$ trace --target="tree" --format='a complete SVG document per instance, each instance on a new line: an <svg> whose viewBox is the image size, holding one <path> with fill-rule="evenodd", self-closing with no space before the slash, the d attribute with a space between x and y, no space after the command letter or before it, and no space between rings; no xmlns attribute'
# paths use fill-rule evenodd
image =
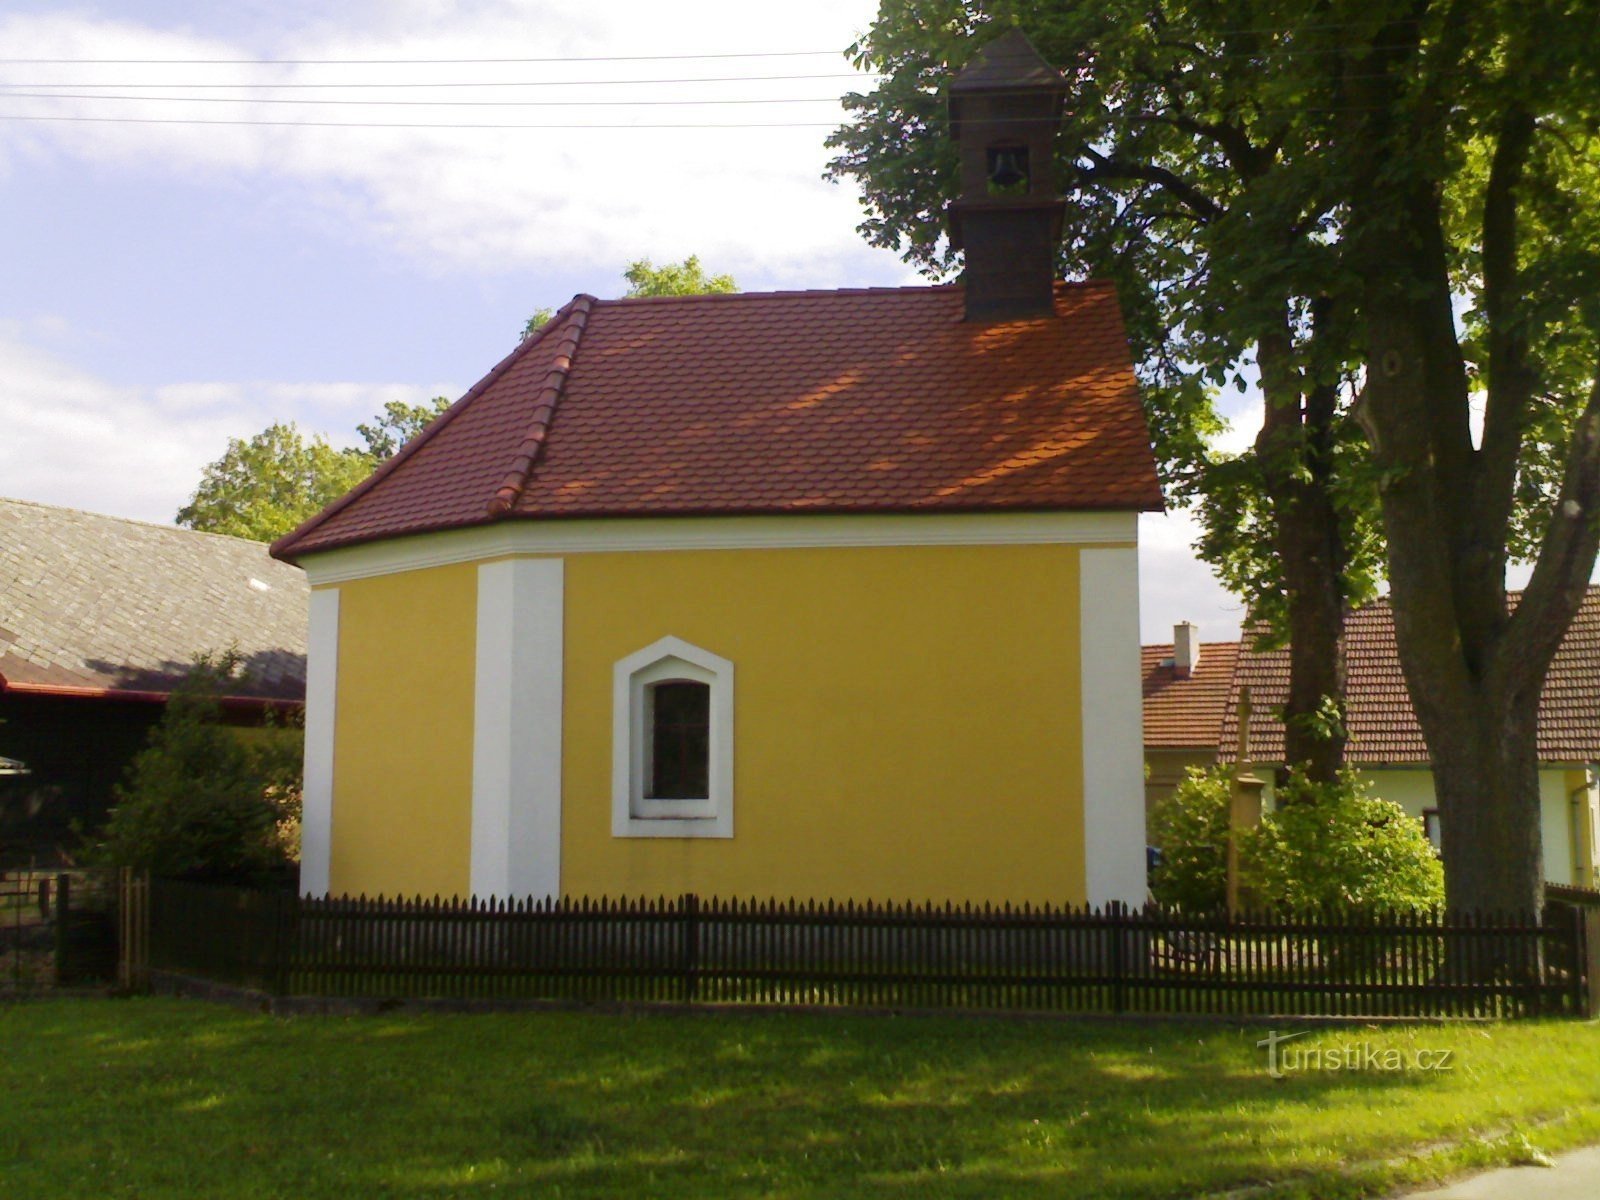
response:
<svg viewBox="0 0 1600 1200"><path fill-rule="evenodd" d="M300 734L298 728L272 725L260 730L241 731L222 724L219 697L239 676L236 654L202 656L173 693L145 748L132 762L95 854L108 864L133 867L164 876L246 882L262 879L289 866L292 855L286 829L298 824L300 785Z"/></svg>
<svg viewBox="0 0 1600 1200"><path fill-rule="evenodd" d="M680 263L667 263L658 267L648 258L642 258L631 263L623 274L628 283L627 297L676 296L735 292L739 289L731 274L707 276L697 255L690 255ZM521 339L527 339L550 322L555 317L555 309L540 307L525 321Z"/></svg>
<svg viewBox="0 0 1600 1200"><path fill-rule="evenodd" d="M675 296L734 292L738 290L734 278L730 274L707 275L697 255L690 255L680 263L667 263L656 267L648 257L632 262L623 274L629 285L626 295L630 297Z"/></svg>
<svg viewBox="0 0 1600 1200"><path fill-rule="evenodd" d="M177 523L194 529L268 542L302 523L366 477L374 466L371 457L361 450L335 448L319 435L308 440L293 423L276 423L249 439L231 439L222 458L207 466L192 499L177 514Z"/></svg>
<svg viewBox="0 0 1600 1200"><path fill-rule="evenodd" d="M856 53L886 76L873 93L845 98L858 119L834 135L833 174L862 180L869 213L863 232L937 272L953 262L937 237L939 206L954 182L937 87L991 27L1020 24L1073 81L1061 140L1070 206L1062 258L1069 271L1111 274L1121 286L1173 495L1199 499L1209 527L1202 548L1234 583L1281 595L1293 649L1290 748L1324 779L1340 740L1337 630L1343 605L1371 585L1381 540L1407 682L1435 765L1451 905L1532 909L1542 897L1535 731L1542 678L1582 596L1600 543L1600 264L1597 64L1584 50L1597 5L1534 0L1109 1L1095 5L917 0L887 6ZM1230 463L1197 452L1209 413L1195 386L1237 381L1247 357L1257 362L1268 415L1253 453ZM1511 546L1535 560L1531 584L1512 612L1504 581ZM1474 402L1484 409L1482 444L1474 442Z"/></svg>
<svg viewBox="0 0 1600 1200"><path fill-rule="evenodd" d="M1542 861L1536 737L1539 700L1550 663L1584 597L1600 545L1600 87L1600 70L1589 44L1600 8L1538 0L1404 6L1376 4L1360 25L1360 69L1343 82L1347 111L1337 121L1344 243L1350 292L1360 310L1365 382L1358 406L1379 475L1397 643L1410 691L1433 761L1451 903L1531 911L1541 903ZM1519 544L1534 561L1531 580L1514 607L1507 603L1506 565ZM1481 432L1474 436L1474 402L1482 402Z"/></svg>
<svg viewBox="0 0 1600 1200"><path fill-rule="evenodd" d="M276 423L249 439L231 439L223 457L207 466L191 501L177 513L177 523L199 530L267 541L288 532L348 491L394 454L450 404L447 397L437 397L427 403L415 405L390 400L372 422L359 424L356 429L366 448L335 448L319 435L307 440L293 423Z"/></svg>
<svg viewBox="0 0 1600 1200"><path fill-rule="evenodd" d="M525 322L521 336L524 341L549 323L555 315L555 310L548 307L542 307L535 310Z"/></svg>
<svg viewBox="0 0 1600 1200"><path fill-rule="evenodd" d="M357 432L366 444L367 453L375 466L390 458L446 409L451 402L448 397L439 396L424 404L413 405L400 401L389 401L372 423L357 424Z"/></svg>

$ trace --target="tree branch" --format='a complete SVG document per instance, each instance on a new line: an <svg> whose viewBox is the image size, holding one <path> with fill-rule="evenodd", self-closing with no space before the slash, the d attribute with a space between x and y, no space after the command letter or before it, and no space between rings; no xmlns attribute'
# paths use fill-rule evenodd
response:
<svg viewBox="0 0 1600 1200"><path fill-rule="evenodd" d="M1585 595L1600 546L1600 367L1597 363L1596 377L1582 413L1574 427L1560 491L1531 577L1507 629L1495 666L1501 676L1526 689L1541 681Z"/></svg>
<svg viewBox="0 0 1600 1200"><path fill-rule="evenodd" d="M1535 118L1519 103L1514 103L1503 113L1486 187L1482 232L1483 309L1487 324L1487 399L1480 461L1483 471L1479 492L1479 517L1491 529L1501 529L1509 519L1526 414L1536 383L1536 373L1529 367L1527 330L1521 315L1520 275L1517 262L1520 229L1517 192L1525 174L1535 130Z"/></svg>
<svg viewBox="0 0 1600 1200"><path fill-rule="evenodd" d="M1138 163L1103 155L1089 148L1084 151L1095 165L1081 173L1083 178L1096 181L1134 180L1154 183L1178 200L1203 221L1213 220L1222 214L1222 207L1194 186L1167 169L1153 164Z"/></svg>

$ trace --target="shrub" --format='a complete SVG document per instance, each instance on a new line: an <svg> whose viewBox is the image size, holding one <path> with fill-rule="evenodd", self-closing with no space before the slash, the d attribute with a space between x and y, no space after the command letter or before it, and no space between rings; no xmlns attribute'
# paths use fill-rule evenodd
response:
<svg viewBox="0 0 1600 1200"><path fill-rule="evenodd" d="M1346 770L1333 784L1312 784L1296 771L1278 794L1278 807L1242 845L1242 867L1248 887L1268 906L1289 911L1329 907L1395 911L1431 910L1444 902L1443 869L1420 823L1395 803L1377 798L1353 771Z"/></svg>
<svg viewBox="0 0 1600 1200"><path fill-rule="evenodd" d="M219 698L225 684L238 678L238 659L232 653L199 658L183 683L174 691L147 744L131 764L126 783L117 789L117 802L103 830L96 857L108 864L140 868L162 876L245 882L261 880L287 868L292 861L289 837L296 834L299 802L299 730L278 724L245 731L223 725Z"/></svg>
<svg viewBox="0 0 1600 1200"><path fill-rule="evenodd" d="M1175 790L1152 813L1150 836L1162 857L1151 878L1152 897L1163 906L1193 912L1218 910L1225 904L1227 851L1232 783L1229 771L1222 766L1208 769L1190 768Z"/></svg>

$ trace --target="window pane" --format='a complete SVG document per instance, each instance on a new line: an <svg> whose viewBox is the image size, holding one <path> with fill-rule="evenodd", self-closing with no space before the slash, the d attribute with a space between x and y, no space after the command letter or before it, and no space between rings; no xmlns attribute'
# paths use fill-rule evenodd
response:
<svg viewBox="0 0 1600 1200"><path fill-rule="evenodd" d="M651 686L652 714L649 799L699 799L709 796L709 722L710 688L706 683L673 680Z"/></svg>

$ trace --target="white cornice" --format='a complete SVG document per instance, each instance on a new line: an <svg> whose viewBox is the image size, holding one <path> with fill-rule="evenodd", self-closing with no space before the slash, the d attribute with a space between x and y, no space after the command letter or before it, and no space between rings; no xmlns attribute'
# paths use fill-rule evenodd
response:
<svg viewBox="0 0 1600 1200"><path fill-rule="evenodd" d="M484 527L427 533L308 555L301 563L312 586L507 556L649 551L958 545L1134 544L1138 535L1136 512L1091 512L640 518L510 521Z"/></svg>

